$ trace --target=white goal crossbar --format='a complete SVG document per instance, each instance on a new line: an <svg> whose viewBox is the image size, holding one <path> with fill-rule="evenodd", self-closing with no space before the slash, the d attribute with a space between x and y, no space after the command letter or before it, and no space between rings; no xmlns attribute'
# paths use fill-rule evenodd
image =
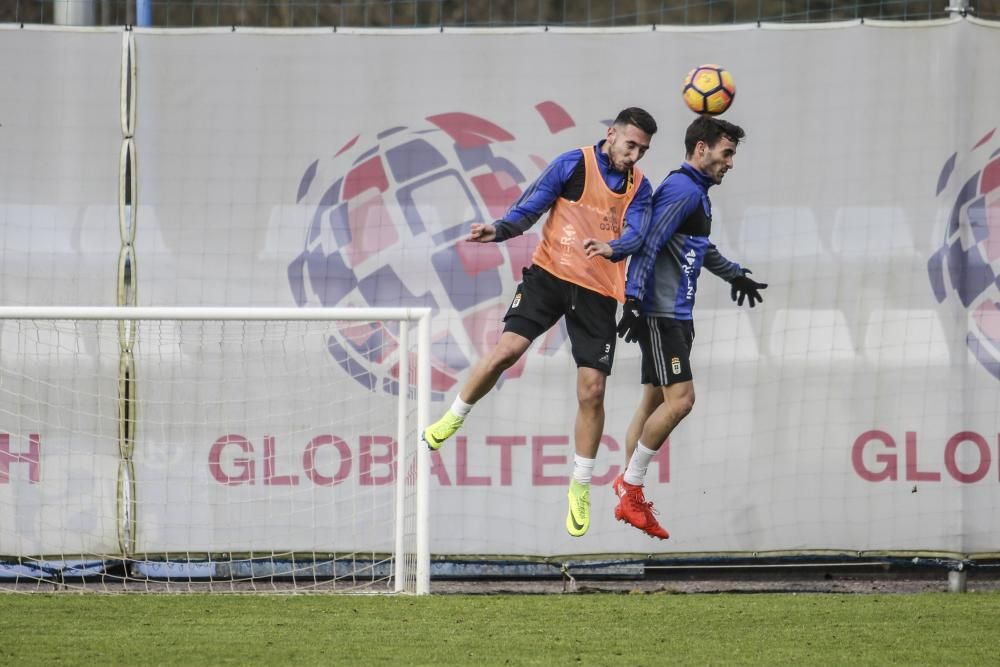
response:
<svg viewBox="0 0 1000 667"><path fill-rule="evenodd" d="M0 332L6 321L108 321L117 323L118 344L124 359L131 363L131 347L138 337L139 323L148 321L257 322L398 322L398 338L394 352L398 367L398 387L395 472L395 533L392 583L396 592L428 593L430 577L429 520L429 454L419 443L417 435L428 423L431 388L430 341L430 308L346 308L216 307L0 307ZM135 517L119 509L119 531L126 536L119 538L123 554L129 555L128 543L134 543ZM134 414L121 408L124 401L135 400L121 395L130 383L119 380L119 413ZM120 498L129 498L134 492L134 486L125 485L119 489ZM416 345L411 342L411 326L416 323ZM411 362L416 371L416 382L411 384ZM131 425L118 425L121 430L134 429ZM415 362L408 356L416 349L417 358Z"/></svg>

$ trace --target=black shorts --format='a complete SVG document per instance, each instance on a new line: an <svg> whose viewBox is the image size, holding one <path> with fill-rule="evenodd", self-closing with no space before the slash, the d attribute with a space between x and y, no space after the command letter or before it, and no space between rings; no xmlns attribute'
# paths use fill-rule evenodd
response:
<svg viewBox="0 0 1000 667"><path fill-rule="evenodd" d="M518 286L510 306L504 318L504 331L518 334L532 341L552 327L560 318L565 317L573 357L578 367L590 367L610 375L615 353L617 300L613 299L559 278L539 267L533 265L523 270L522 281Z"/></svg>
<svg viewBox="0 0 1000 667"><path fill-rule="evenodd" d="M665 317L646 316L645 321L647 326L640 330L639 342L642 355L641 368L641 383L656 386L664 386L693 380L690 364L690 357L694 336L693 320L681 320Z"/></svg>

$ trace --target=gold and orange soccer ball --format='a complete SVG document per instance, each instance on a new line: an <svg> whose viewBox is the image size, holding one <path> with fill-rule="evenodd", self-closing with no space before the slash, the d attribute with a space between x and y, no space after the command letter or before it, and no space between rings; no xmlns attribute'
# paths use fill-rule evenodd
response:
<svg viewBox="0 0 1000 667"><path fill-rule="evenodd" d="M697 114L704 114L717 115L723 113L730 107L735 97L736 91L734 80L731 73L723 67L713 64L705 64L693 69L687 74L682 91L683 98L688 107Z"/></svg>

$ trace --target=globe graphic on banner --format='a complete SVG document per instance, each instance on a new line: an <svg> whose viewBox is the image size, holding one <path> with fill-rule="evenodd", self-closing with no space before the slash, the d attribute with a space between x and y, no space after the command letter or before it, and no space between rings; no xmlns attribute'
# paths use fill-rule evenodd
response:
<svg viewBox="0 0 1000 667"><path fill-rule="evenodd" d="M1000 380L1000 140L995 129L983 136L961 160L956 152L945 163L938 178L937 196L947 199L949 213L943 244L928 261L928 271L934 295L940 303L952 294L969 313L967 345L979 363L995 377Z"/></svg>
<svg viewBox="0 0 1000 667"><path fill-rule="evenodd" d="M491 121L471 114L452 112L427 117L419 125L388 128L371 137L355 136L330 160L317 160L307 167L301 179L296 200L309 211L304 249L288 266L289 284L296 304L302 307L431 307L431 400L441 400L457 386L460 376L496 344L502 329L502 317L539 238L536 228L504 243L466 243L471 224L499 219L549 161L519 148L514 135ZM372 392L399 393L399 322L343 322L327 342L328 350L340 367ZM554 354L565 342L565 328L559 325L538 340L527 355L505 373L503 381L519 378L533 356ZM542 130L553 134L574 124L563 109L551 101L536 105ZM415 385L415 360L410 355L410 386Z"/></svg>

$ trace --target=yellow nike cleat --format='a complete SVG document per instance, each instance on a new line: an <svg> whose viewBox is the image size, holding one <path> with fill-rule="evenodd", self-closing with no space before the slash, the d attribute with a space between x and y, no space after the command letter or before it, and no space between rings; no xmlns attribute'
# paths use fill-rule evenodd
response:
<svg viewBox="0 0 1000 667"><path fill-rule="evenodd" d="M566 521L566 529L571 536L578 537L583 536L589 528L590 522L589 512L590 508L589 496L590 492L590 485L578 483L574 478L570 484L568 492L568 511Z"/></svg>
<svg viewBox="0 0 1000 667"><path fill-rule="evenodd" d="M438 450L445 441L453 435L461 427L464 422L464 418L457 416L449 409L442 418L424 430L421 439L429 449L433 451Z"/></svg>

